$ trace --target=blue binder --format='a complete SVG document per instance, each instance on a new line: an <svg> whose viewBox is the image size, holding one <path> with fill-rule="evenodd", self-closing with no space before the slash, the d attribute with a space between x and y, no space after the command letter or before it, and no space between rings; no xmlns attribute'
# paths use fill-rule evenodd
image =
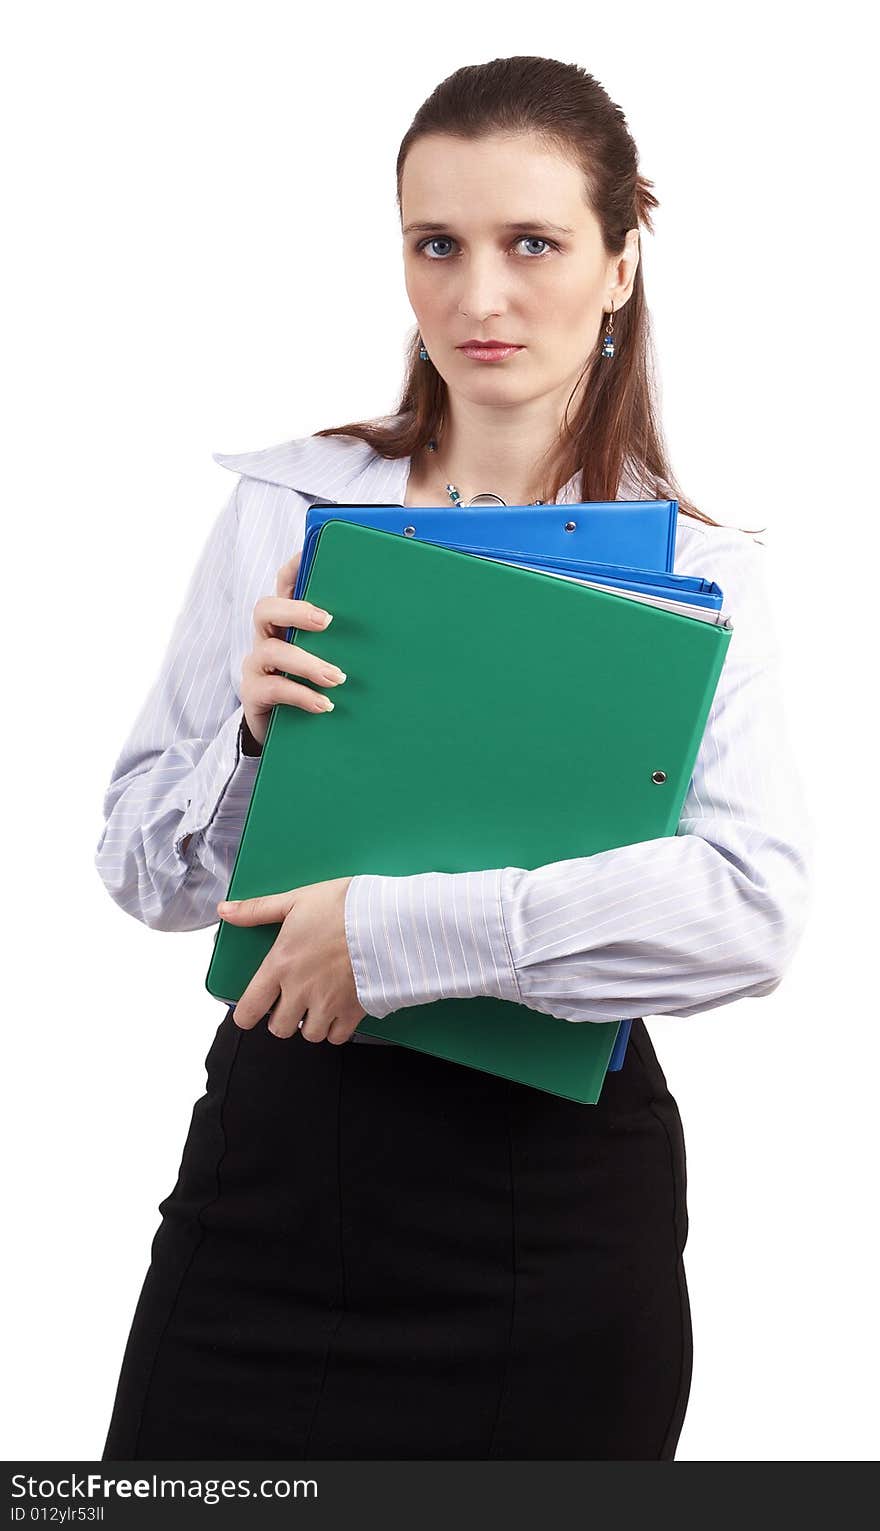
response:
<svg viewBox="0 0 880 1531"><path fill-rule="evenodd" d="M565 577L583 579L607 588L625 588L655 599L659 596L719 611L721 594L713 582L674 574L678 505L676 500L616 501L534 506L406 507L395 504L379 505L312 504L306 514L303 551L293 598L302 598L322 526L332 520L343 520L484 557L497 558ZM621 1021L607 1071L621 1070L632 1025L628 1017ZM293 628L285 635L290 642Z"/></svg>
<svg viewBox="0 0 880 1531"><path fill-rule="evenodd" d="M397 505L312 504L307 511L298 590L305 585L320 527L328 520L349 519L363 525L460 550L465 543L471 551L505 549L523 555L559 560L589 561L632 566L642 570L672 573L674 565L678 507L676 500L593 502L542 506L478 507L404 507Z"/></svg>

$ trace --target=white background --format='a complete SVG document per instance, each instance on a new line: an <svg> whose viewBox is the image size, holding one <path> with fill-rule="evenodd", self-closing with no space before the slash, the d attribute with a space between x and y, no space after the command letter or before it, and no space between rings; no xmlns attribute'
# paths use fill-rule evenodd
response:
<svg viewBox="0 0 880 1531"><path fill-rule="evenodd" d="M790 724L819 836L818 877L810 926L788 975L774 995L648 1026L686 1126L691 1228L685 1256L695 1331L694 1377L677 1460L852 1460L876 1457L876 1209L878 757L875 744L877 509L868 390L876 336L867 323L877 293L874 162L866 156L875 86L855 6L583 6L563 20L549 8L506 4L324 8L311 32L291 4L81 4L20 8L8 26L2 117L7 155L3 486L6 823L4 1205L5 1459L95 1459L102 1449L121 1357L163 1197L172 1186L220 1009L203 987L214 932L151 932L113 905L92 866L108 773L158 666L193 565L234 480L210 455L252 449L393 409L413 319L404 290L393 172L399 142L422 99L457 66L524 52L581 63L624 109L661 206L641 254L660 367L666 435L683 490L718 521L767 529Z"/></svg>

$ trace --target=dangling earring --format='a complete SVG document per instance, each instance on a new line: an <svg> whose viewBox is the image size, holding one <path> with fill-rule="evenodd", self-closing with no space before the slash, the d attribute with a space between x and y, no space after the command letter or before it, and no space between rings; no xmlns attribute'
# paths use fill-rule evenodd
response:
<svg viewBox="0 0 880 1531"><path fill-rule="evenodd" d="M426 348L420 336L419 358L424 362L429 360L429 356Z"/></svg>
<svg viewBox="0 0 880 1531"><path fill-rule="evenodd" d="M613 358L615 349L613 335L613 321L614 309L613 300L611 300L611 313L607 324L601 352L602 357Z"/></svg>

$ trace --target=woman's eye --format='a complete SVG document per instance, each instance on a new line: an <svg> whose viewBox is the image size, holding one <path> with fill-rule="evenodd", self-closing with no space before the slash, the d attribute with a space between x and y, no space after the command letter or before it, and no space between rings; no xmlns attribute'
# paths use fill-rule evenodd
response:
<svg viewBox="0 0 880 1531"><path fill-rule="evenodd" d="M523 236L517 242L531 245L540 244L550 247L550 242L540 236ZM544 251L536 252L539 256L544 254ZM536 253L533 251L529 251L530 256Z"/></svg>
<svg viewBox="0 0 880 1531"><path fill-rule="evenodd" d="M420 242L416 248L419 253L424 250L427 254L430 247L438 245L451 245L456 242L449 236L434 236ZM554 243L540 236L520 236L514 243L518 244L524 244L533 246L539 244L554 249L558 248ZM536 252L533 250L527 253L527 259L537 259L543 257L546 253L545 249ZM439 253L435 250L428 257L434 260L445 260L445 253Z"/></svg>
<svg viewBox="0 0 880 1531"><path fill-rule="evenodd" d="M440 236L436 236L420 242L416 249L420 251L429 249L428 247L440 244L450 244L452 241L445 237ZM431 258L443 258L434 251Z"/></svg>

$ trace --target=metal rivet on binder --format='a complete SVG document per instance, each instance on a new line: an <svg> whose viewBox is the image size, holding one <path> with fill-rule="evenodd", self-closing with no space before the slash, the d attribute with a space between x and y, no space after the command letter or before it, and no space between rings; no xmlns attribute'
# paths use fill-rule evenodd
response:
<svg viewBox="0 0 880 1531"><path fill-rule="evenodd" d="M566 532L573 532L576 528L576 523L571 521L566 523L564 528Z"/></svg>
<svg viewBox="0 0 880 1531"><path fill-rule="evenodd" d="M415 528L412 526L408 526L404 528L404 535L410 537L415 536Z"/></svg>
<svg viewBox="0 0 880 1531"><path fill-rule="evenodd" d="M663 784L667 779L667 774L661 770L655 770L652 774L652 782L656 784Z"/></svg>

